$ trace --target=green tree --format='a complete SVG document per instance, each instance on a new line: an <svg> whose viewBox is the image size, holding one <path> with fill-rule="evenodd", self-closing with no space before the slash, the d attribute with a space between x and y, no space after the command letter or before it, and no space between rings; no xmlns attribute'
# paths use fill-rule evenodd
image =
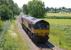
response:
<svg viewBox="0 0 71 50"><path fill-rule="evenodd" d="M0 0L0 16L2 20L4 20L13 19L15 15L19 15L20 11L17 4L12 1L14 0Z"/></svg>
<svg viewBox="0 0 71 50"><path fill-rule="evenodd" d="M26 3L24 6L23 4L23 12L24 14L28 14L28 11Z"/></svg>
<svg viewBox="0 0 71 50"><path fill-rule="evenodd" d="M43 2L39 0L32 0L34 1L30 1L27 6L28 11L29 15L34 16L32 17L40 18L44 17L45 11L45 7Z"/></svg>
<svg viewBox="0 0 71 50"><path fill-rule="evenodd" d="M19 15L20 11L20 10L17 4L12 1L14 0L7 0L7 3L9 7L13 12L14 15Z"/></svg>
<svg viewBox="0 0 71 50"><path fill-rule="evenodd" d="M15 2L13 11L15 15L19 15L20 13L20 9L16 3Z"/></svg>
<svg viewBox="0 0 71 50"><path fill-rule="evenodd" d="M13 17L13 14L12 10L11 10L6 6L8 5L2 4L0 7L0 15L2 20L7 20Z"/></svg>

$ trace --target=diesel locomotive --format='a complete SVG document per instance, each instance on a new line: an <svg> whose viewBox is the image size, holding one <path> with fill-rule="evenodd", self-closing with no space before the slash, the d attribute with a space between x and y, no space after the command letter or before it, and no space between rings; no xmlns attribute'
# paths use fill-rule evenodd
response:
<svg viewBox="0 0 71 50"><path fill-rule="evenodd" d="M32 32L32 37L31 35L32 39L36 42L34 43L46 43L48 41L49 37L49 32L50 26L48 22L42 19L35 18L30 16L22 16L21 19L22 22L20 23L23 25L27 28L28 28L28 30ZM30 34L31 34L31 33L30 32Z"/></svg>

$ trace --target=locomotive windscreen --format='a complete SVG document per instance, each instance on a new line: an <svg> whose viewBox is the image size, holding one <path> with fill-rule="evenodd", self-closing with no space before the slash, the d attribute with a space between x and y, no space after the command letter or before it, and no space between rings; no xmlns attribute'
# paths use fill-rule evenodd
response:
<svg viewBox="0 0 71 50"><path fill-rule="evenodd" d="M49 29L49 24L45 22L39 22L35 24L34 29Z"/></svg>
<svg viewBox="0 0 71 50"><path fill-rule="evenodd" d="M49 26L43 23L39 23L35 25L34 28L35 29L48 29Z"/></svg>

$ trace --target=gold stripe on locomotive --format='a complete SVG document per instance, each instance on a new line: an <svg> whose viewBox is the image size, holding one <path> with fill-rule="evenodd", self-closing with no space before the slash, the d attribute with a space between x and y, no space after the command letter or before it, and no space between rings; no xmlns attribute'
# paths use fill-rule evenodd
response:
<svg viewBox="0 0 71 50"><path fill-rule="evenodd" d="M43 29L37 29L33 31L37 34L36 35L40 36L44 36L48 35L49 30Z"/></svg>

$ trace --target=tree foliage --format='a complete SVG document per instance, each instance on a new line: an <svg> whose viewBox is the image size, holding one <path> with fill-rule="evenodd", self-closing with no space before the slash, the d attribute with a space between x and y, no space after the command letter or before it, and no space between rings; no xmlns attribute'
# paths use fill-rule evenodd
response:
<svg viewBox="0 0 71 50"><path fill-rule="evenodd" d="M39 0L32 0L34 1L29 1L26 7L25 5L23 8L27 7L27 10L29 11L27 11L30 16L31 14L31 16L39 18L44 17L45 11L45 7L43 2Z"/></svg>
<svg viewBox="0 0 71 50"><path fill-rule="evenodd" d="M17 4L12 1L14 0L0 0L0 16L2 20L6 20L14 18L14 15L18 15L19 13L20 12Z"/></svg>
<svg viewBox="0 0 71 50"><path fill-rule="evenodd" d="M66 13L64 12L69 13L71 13L71 8L62 7L56 8L50 7L52 8L49 7L47 7L45 8L48 13Z"/></svg>
<svg viewBox="0 0 71 50"><path fill-rule="evenodd" d="M7 7L7 5L1 5L0 8L0 15L2 20L6 20L12 18L13 17L13 13L12 10Z"/></svg>
<svg viewBox="0 0 71 50"><path fill-rule="evenodd" d="M23 12L24 14L28 14L28 11L26 3L24 6L23 4Z"/></svg>

